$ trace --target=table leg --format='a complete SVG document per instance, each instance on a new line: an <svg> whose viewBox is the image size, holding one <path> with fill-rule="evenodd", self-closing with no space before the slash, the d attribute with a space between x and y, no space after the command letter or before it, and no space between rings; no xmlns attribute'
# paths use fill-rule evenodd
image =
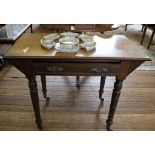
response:
<svg viewBox="0 0 155 155"><path fill-rule="evenodd" d="M121 93L122 86L123 80L120 80L116 79L116 83L115 81L112 97L109 111L108 118L106 121L107 125L106 127L108 131L111 131L111 128L110 128L113 122L113 120L115 112L119 98L119 97Z"/></svg>
<svg viewBox="0 0 155 155"><path fill-rule="evenodd" d="M80 87L80 76L76 76L76 86L78 89L79 91Z"/></svg>
<svg viewBox="0 0 155 155"><path fill-rule="evenodd" d="M102 101L104 101L104 98L102 98L102 94L104 93L104 89L105 81L106 77L102 76L101 75L100 86L99 95L99 99Z"/></svg>
<svg viewBox="0 0 155 155"><path fill-rule="evenodd" d="M33 33L33 28L32 24L30 25L31 33Z"/></svg>
<svg viewBox="0 0 155 155"><path fill-rule="evenodd" d="M145 24L143 33L142 38L140 44L142 44L144 40L145 34L146 34L147 26Z"/></svg>
<svg viewBox="0 0 155 155"><path fill-rule="evenodd" d="M149 43L147 47L148 50L150 46L154 36L155 32L155 30L153 30L153 31L150 38Z"/></svg>
<svg viewBox="0 0 155 155"><path fill-rule="evenodd" d="M41 75L41 80L42 86L42 90L44 98L48 97L47 96L46 82L46 76L45 75Z"/></svg>
<svg viewBox="0 0 155 155"><path fill-rule="evenodd" d="M41 119L40 112L39 101L38 92L36 78L35 76L30 79L29 80L28 85L29 83L29 88L31 89L29 89L32 102L34 111L35 112L36 122L37 125L40 130L42 129Z"/></svg>

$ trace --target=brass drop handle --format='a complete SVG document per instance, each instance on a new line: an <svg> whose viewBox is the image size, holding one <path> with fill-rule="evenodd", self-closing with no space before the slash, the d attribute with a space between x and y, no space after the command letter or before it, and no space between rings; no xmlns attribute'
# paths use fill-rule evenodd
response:
<svg viewBox="0 0 155 155"><path fill-rule="evenodd" d="M57 73L63 72L63 68L61 67L55 66L51 66L53 67L47 67L47 71Z"/></svg>
<svg viewBox="0 0 155 155"><path fill-rule="evenodd" d="M92 68L93 72L97 74L106 73L107 72L107 68Z"/></svg>

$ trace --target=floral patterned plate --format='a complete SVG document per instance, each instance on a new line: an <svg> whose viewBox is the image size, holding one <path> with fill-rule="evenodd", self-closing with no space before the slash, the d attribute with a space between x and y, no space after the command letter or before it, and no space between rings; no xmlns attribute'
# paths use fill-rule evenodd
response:
<svg viewBox="0 0 155 155"><path fill-rule="evenodd" d="M43 37L43 39L52 40L53 41L60 38L60 34L59 36L57 33L54 33L47 35Z"/></svg>
<svg viewBox="0 0 155 155"><path fill-rule="evenodd" d="M61 33L61 36L68 37L76 37L80 34L77 33L69 32L68 32Z"/></svg>
<svg viewBox="0 0 155 155"><path fill-rule="evenodd" d="M60 38L59 41L60 43L65 44L75 45L79 43L79 39L72 37L62 37L64 38Z"/></svg>
<svg viewBox="0 0 155 155"><path fill-rule="evenodd" d="M71 53L78 52L79 48L79 46L72 45L64 44L59 45L61 46L56 46L55 49L59 52L67 53Z"/></svg>

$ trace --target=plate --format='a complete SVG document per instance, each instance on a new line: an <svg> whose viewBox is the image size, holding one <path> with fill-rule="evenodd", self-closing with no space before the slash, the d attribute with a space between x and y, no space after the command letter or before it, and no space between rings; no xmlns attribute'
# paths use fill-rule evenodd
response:
<svg viewBox="0 0 155 155"><path fill-rule="evenodd" d="M83 42L92 41L93 41L93 37L89 35L85 34L81 34L79 37Z"/></svg>
<svg viewBox="0 0 155 155"><path fill-rule="evenodd" d="M40 41L42 46L47 49L50 49L54 47L55 46L55 42L54 42L51 40L45 39L41 39L41 41Z"/></svg>
<svg viewBox="0 0 155 155"><path fill-rule="evenodd" d="M64 44L59 45L61 46L56 46L55 48L58 52L71 53L78 52L79 48L79 46L72 45Z"/></svg>
<svg viewBox="0 0 155 155"><path fill-rule="evenodd" d="M85 49L87 50L85 51L90 51L94 49L95 49L96 43L97 42L91 41L89 42L85 42L80 44L81 47Z"/></svg>
<svg viewBox="0 0 155 155"><path fill-rule="evenodd" d="M61 33L61 36L68 37L76 37L80 34L77 33L69 32L68 32Z"/></svg>
<svg viewBox="0 0 155 155"><path fill-rule="evenodd" d="M59 41L60 43L65 44L74 45L78 44L79 40L79 39L72 37L62 37L64 38L60 38Z"/></svg>
<svg viewBox="0 0 155 155"><path fill-rule="evenodd" d="M43 39L52 40L53 41L60 38L60 37L61 36L56 33L52 33L54 34L50 34L43 37Z"/></svg>

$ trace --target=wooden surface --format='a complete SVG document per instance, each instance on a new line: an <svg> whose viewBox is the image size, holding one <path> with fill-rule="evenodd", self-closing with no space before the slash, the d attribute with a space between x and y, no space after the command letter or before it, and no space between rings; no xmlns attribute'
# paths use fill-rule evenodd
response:
<svg viewBox="0 0 155 155"><path fill-rule="evenodd" d="M16 57L20 58L21 57L27 58L25 57L42 58L63 58L72 58L84 59L82 58L89 59L95 58L98 59L109 59L116 59L141 60L149 60L149 58L144 52L144 48L139 46L135 43L132 41L128 40L125 36L121 35L116 35L110 36L112 35L106 35L94 36L94 40L96 43L96 50L90 52L86 52L85 50L80 49L78 53L72 54L66 54L58 52L57 51L53 49L51 50L47 50L41 47L40 41L42 37L47 34L26 34L19 38L19 39L10 51L7 53L6 58ZM27 53L23 52L23 48L24 49L28 47L29 49Z"/></svg>
<svg viewBox="0 0 155 155"><path fill-rule="evenodd" d="M105 98L104 102L104 106L100 105L100 101L98 97L98 93L100 81L100 77L81 77L81 87L78 93L76 86L75 88L76 82L75 77L63 77L51 76L47 78L47 84L48 94L52 99L46 105L42 93L41 83L39 77L37 77L39 94L40 100L41 111L43 122L44 130L88 130L86 131L95 130L106 130L105 128L106 124L105 121L107 117L114 81L114 77L106 77L105 90L103 97ZM118 105L114 120L113 128L116 130L155 130L155 81L154 79L155 75L155 71L134 71L124 82L124 84ZM34 123L35 119L27 85L27 81L22 73L13 67L11 66L6 66L0 74L0 130L38 130Z"/></svg>

